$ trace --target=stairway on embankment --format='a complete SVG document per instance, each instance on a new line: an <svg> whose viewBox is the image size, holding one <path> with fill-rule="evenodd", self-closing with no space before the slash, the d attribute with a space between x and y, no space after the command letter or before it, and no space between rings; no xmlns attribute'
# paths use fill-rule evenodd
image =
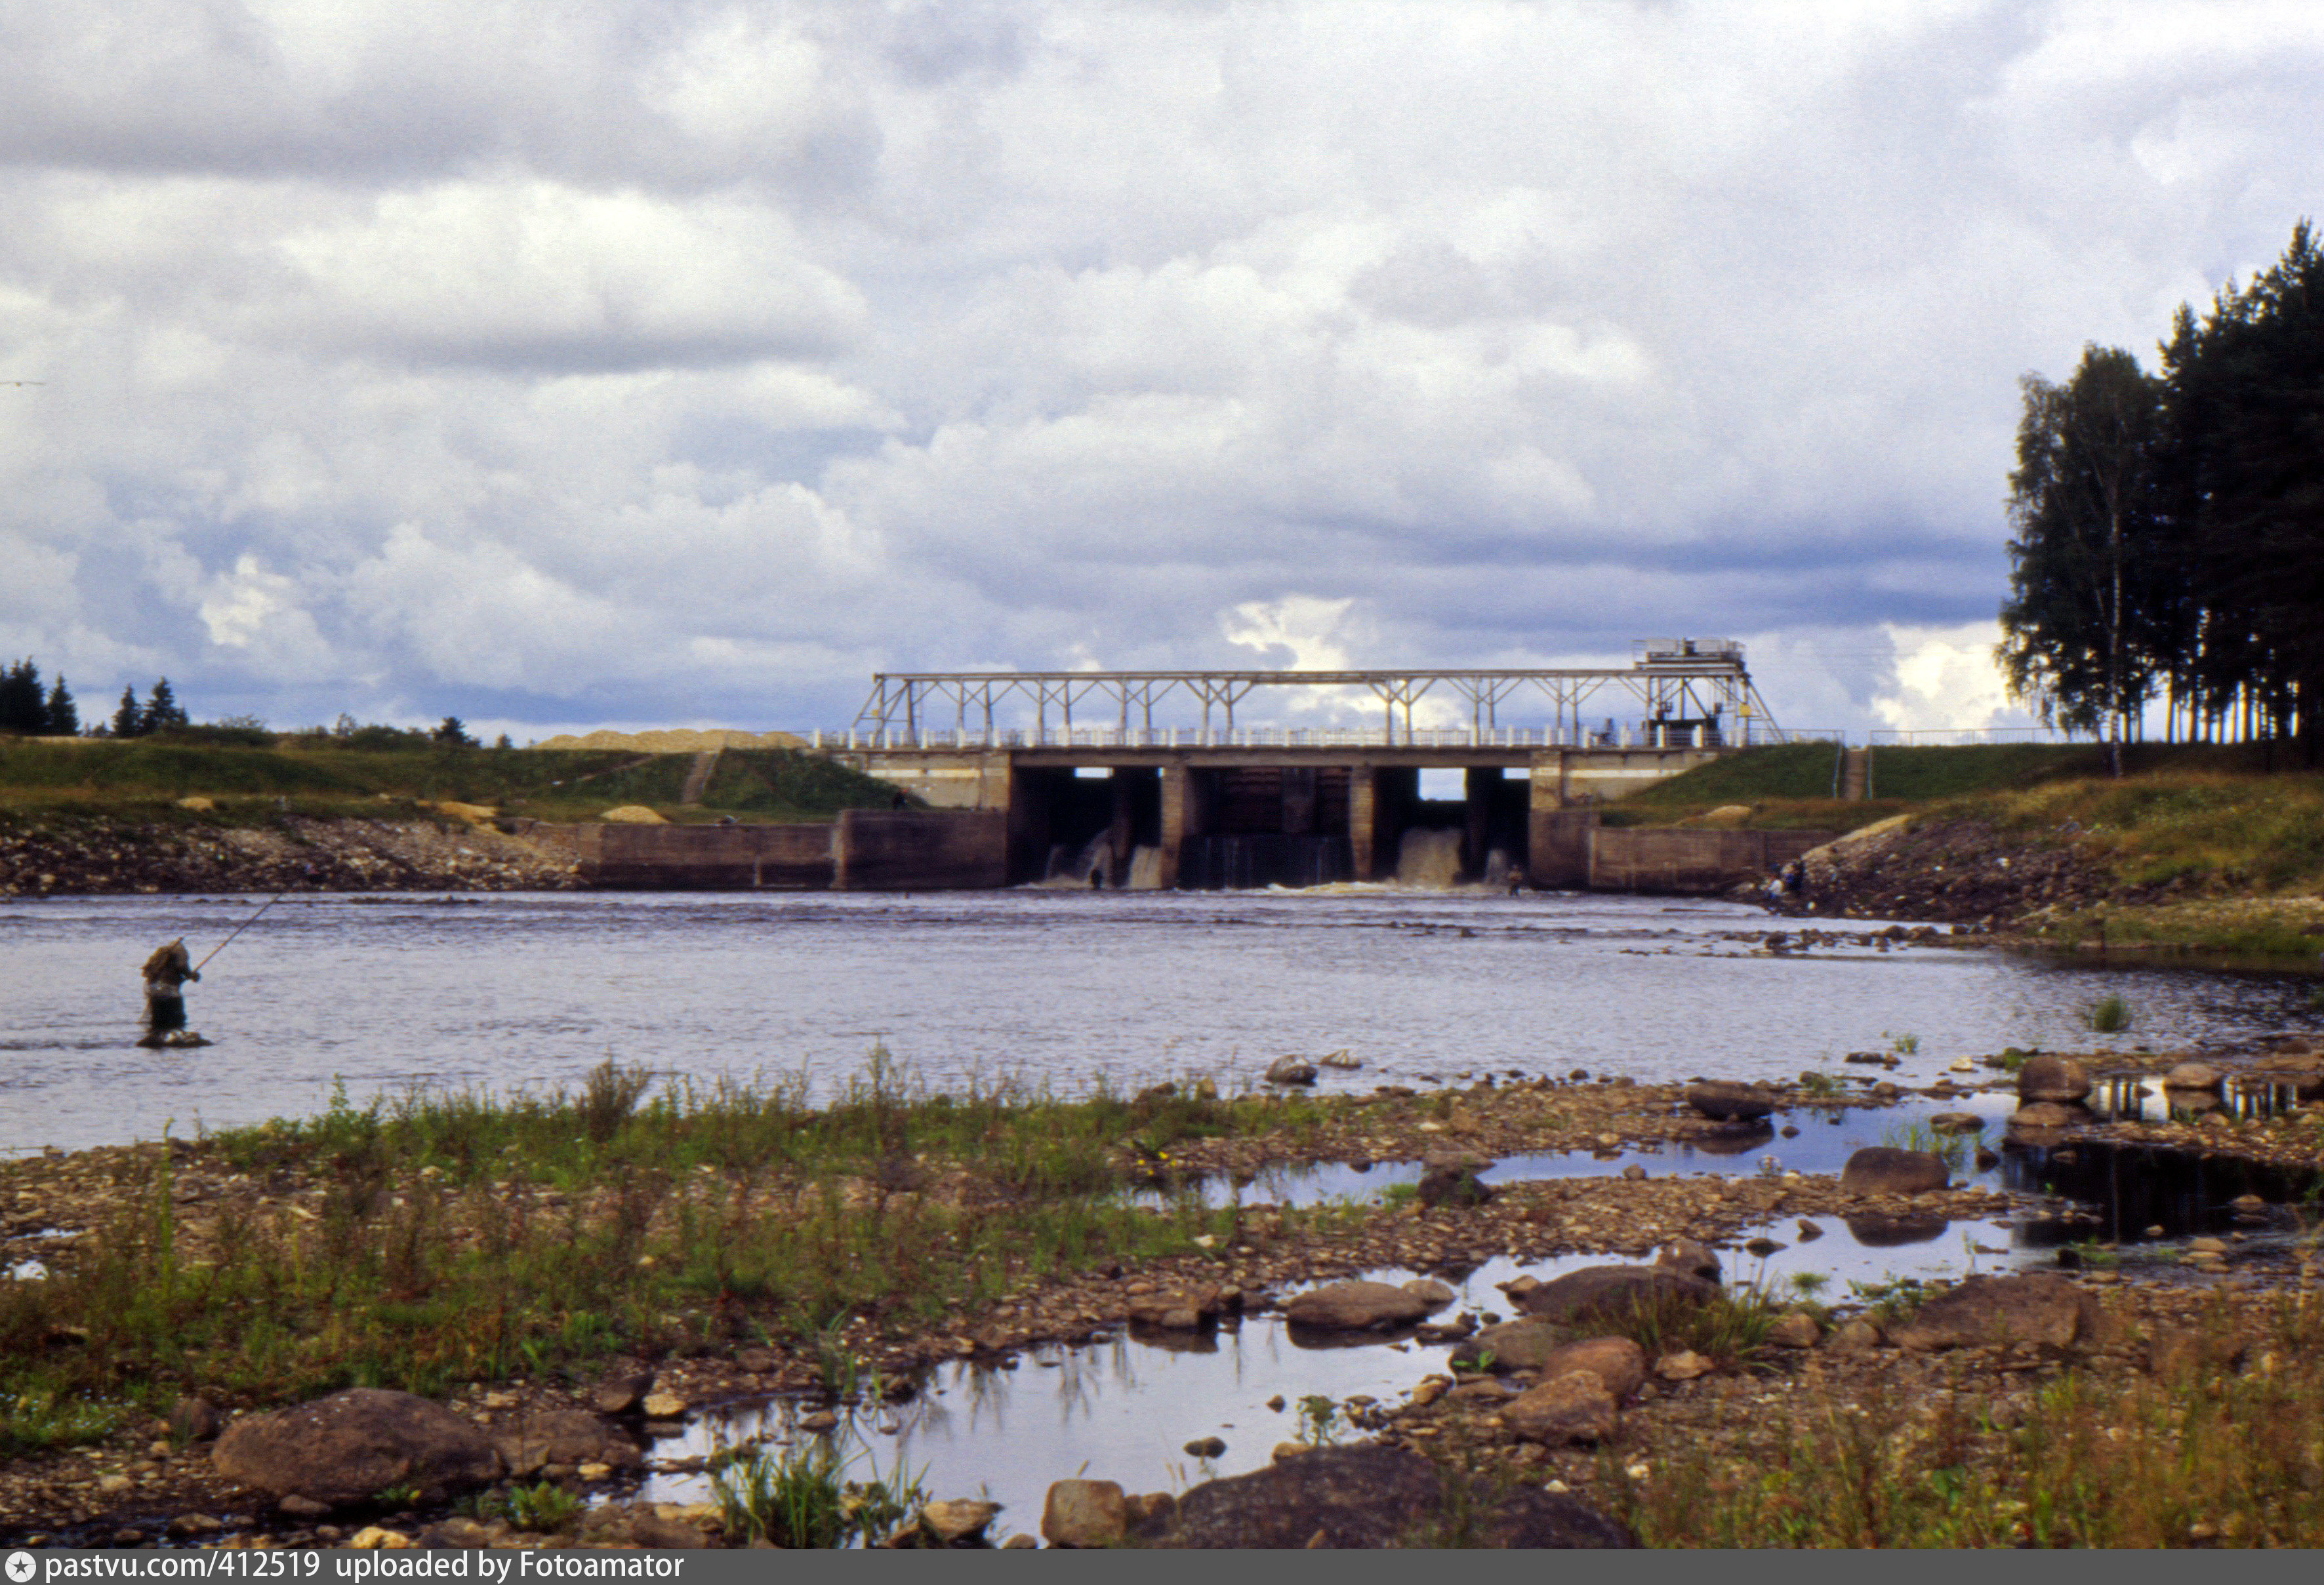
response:
<svg viewBox="0 0 2324 1585"><path fill-rule="evenodd" d="M1871 760L1872 750L1868 748L1845 750L1840 796L1844 800L1865 800L1870 798L1872 783Z"/></svg>

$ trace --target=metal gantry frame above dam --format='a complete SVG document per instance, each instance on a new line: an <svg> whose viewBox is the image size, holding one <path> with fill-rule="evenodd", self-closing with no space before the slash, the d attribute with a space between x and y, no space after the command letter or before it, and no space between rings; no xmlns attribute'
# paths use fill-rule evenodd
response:
<svg viewBox="0 0 2324 1585"><path fill-rule="evenodd" d="M1591 733L1584 714L1605 713L1600 693L1612 688L1636 705L1640 746L1738 747L1786 741L1748 676L1740 642L1721 639L1637 640L1630 668L1298 670L912 672L880 674L847 735L849 748L1177 747L1182 728L1202 747L1609 746L1630 746L1629 723ZM1235 706L1259 689L1365 688L1381 706L1379 729L1237 728ZM1469 719L1465 727L1415 727L1413 707L1432 693L1459 700ZM1200 723L1167 723L1168 707L1199 705ZM999 716L1013 705L1034 717L1030 729L1003 724ZM1539 726L1501 723L1505 714L1540 721ZM1154 723L1157 706L1166 710L1166 725Z"/></svg>

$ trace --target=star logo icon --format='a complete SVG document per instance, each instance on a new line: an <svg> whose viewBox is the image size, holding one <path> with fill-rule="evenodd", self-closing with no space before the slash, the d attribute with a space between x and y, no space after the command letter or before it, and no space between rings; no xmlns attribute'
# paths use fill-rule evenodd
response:
<svg viewBox="0 0 2324 1585"><path fill-rule="evenodd" d="M9 1580L16 1585L23 1585L33 1578L37 1571L37 1562L29 1552L16 1551L9 1555L5 1564L5 1571Z"/></svg>

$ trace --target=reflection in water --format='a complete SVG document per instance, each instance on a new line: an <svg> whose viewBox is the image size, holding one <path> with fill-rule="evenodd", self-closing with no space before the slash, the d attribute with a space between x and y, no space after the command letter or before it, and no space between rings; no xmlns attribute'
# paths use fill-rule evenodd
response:
<svg viewBox="0 0 2324 1585"><path fill-rule="evenodd" d="M1186 1442L1214 1434L1228 1443L1214 1472L1232 1475L1266 1465L1277 1442L1296 1439L1298 1400L1318 1393L1339 1402L1363 1394L1392 1405L1425 1376L1445 1369L1450 1348L1374 1336L1294 1332L1274 1315L1229 1322L1191 1349L1180 1339L1117 1334L1079 1348L1041 1347L1021 1358L1014 1369L980 1362L938 1366L913 1401L842 1422L866 1461L885 1473L901 1460L939 1497L986 1495L1005 1504L1006 1528L1035 1530L1048 1482L1083 1471L1137 1491L1178 1489L1207 1477L1200 1461L1182 1451ZM1795 1244L1770 1240L1764 1258L1727 1252L1729 1283L1762 1286L1778 1296L1814 1289L1822 1300L1847 1299L1850 1284L1957 1276L2005 1265L2012 1230L1987 1220L1950 1224L1940 1236L1904 1249L1861 1242L1840 1219L1817 1218L1818 1239ZM754 1437L779 1448L811 1433L797 1430L798 1406L779 1402L705 1415L654 1450L657 1460L706 1455ZM1498 1286L1526 1274L1544 1280L1610 1258L1580 1254L1527 1264L1499 1257L1455 1277L1459 1307L1476 1313L1510 1309ZM653 1500L702 1500L709 1480L699 1474L659 1474L648 1483ZM1370 1279L1397 1284L1420 1274L1399 1268L1365 1273Z"/></svg>

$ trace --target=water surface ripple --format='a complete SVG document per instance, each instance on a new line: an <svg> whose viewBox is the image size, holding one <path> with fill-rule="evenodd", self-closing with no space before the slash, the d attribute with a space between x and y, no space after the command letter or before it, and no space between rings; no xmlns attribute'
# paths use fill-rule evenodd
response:
<svg viewBox="0 0 2324 1585"><path fill-rule="evenodd" d="M2305 981L2153 968L2062 967L1985 951L1843 949L1757 957L1748 938L1776 923L1754 908L1712 901L1559 894L1512 898L1412 892L1131 894L1028 889L952 894L550 894L285 898L219 957L191 994L192 1024L217 1044L184 1054L136 1050L139 966L156 943L184 934L198 958L251 915L256 898L119 897L0 901L0 1148L80 1147L318 1110L339 1077L357 1101L415 1083L507 1088L572 1082L605 1056L701 1077L800 1074L827 1093L881 1040L934 1089L1014 1076L1070 1092L1201 1074L1247 1081L1277 1054L1351 1049L1362 1069L1326 1074L1325 1088L1443 1081L1488 1071L1783 1077L1913 1035L1919 1049L1896 1077L1931 1079L1950 1057L2015 1046L2107 1044L2080 1029L2081 1009L2108 991L2129 1000L2137 1021L2116 1044L2173 1045L2311 1023Z"/></svg>

